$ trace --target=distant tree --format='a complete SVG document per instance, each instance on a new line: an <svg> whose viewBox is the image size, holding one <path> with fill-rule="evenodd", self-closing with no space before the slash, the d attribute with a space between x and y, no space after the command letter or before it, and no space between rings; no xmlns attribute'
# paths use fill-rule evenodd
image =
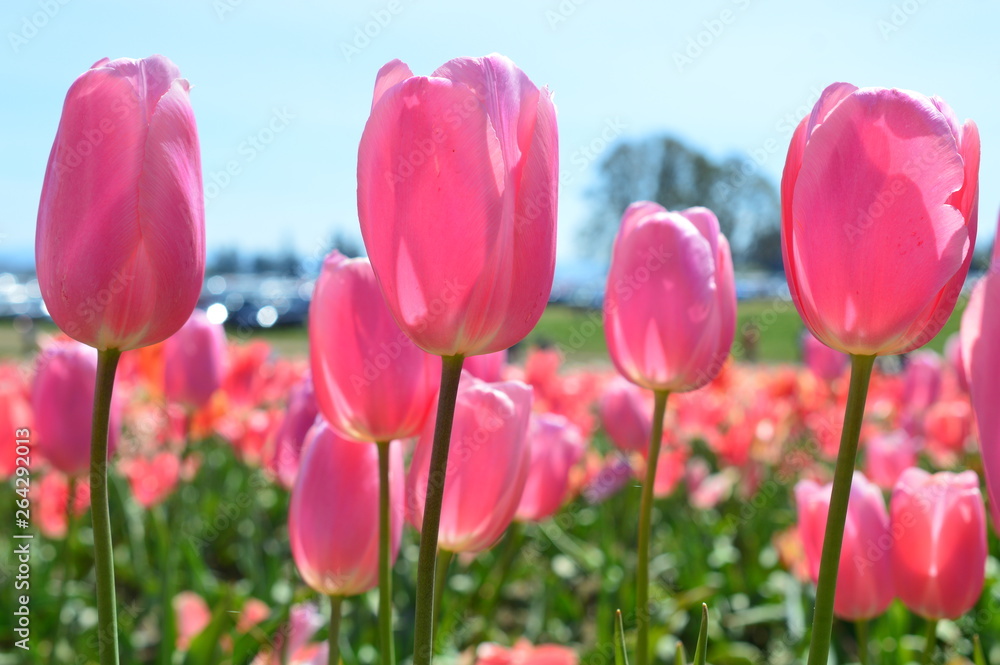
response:
<svg viewBox="0 0 1000 665"><path fill-rule="evenodd" d="M207 274L230 274L240 272L242 266L241 259L239 252L235 247L226 247L215 252L213 257L206 270Z"/></svg>
<svg viewBox="0 0 1000 665"><path fill-rule="evenodd" d="M781 270L780 229L780 201L774 184L759 172L759 167L749 158L731 157L719 163L670 136L655 136L636 141L622 140L611 148L598 166L598 183L589 193L594 203L594 212L582 232L581 242L585 251L594 257L607 257L622 214L628 205L637 200L652 200L672 210L704 205L715 212L732 246L735 263L740 267L752 267L774 270Z"/></svg>

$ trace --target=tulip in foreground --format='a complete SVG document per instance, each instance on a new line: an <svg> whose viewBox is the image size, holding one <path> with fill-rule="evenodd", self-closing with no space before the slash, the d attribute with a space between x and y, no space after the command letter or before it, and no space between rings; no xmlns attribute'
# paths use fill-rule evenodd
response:
<svg viewBox="0 0 1000 665"><path fill-rule="evenodd" d="M430 665L433 641L433 598L437 537L457 390L464 357L503 351L525 338L542 315L550 294L555 265L558 156L556 114L549 90L539 88L506 57L495 54L482 58L460 58L447 62L429 76L415 76L406 64L393 59L377 74L370 116L362 135L358 153L358 211L363 239L385 301L400 328L418 347L443 358L430 476L443 480L428 487L417 571L414 665Z"/></svg>
<svg viewBox="0 0 1000 665"><path fill-rule="evenodd" d="M809 331L827 346L851 354L851 380L820 571L808 665L826 665L829 651L838 566L861 422L875 356L906 353L924 345L939 332L953 310L972 259L977 227L980 144L978 130L970 120L961 125L943 100L904 90L856 87L843 82L827 87L809 115L801 120L791 140L781 183L783 265L793 301Z"/></svg>

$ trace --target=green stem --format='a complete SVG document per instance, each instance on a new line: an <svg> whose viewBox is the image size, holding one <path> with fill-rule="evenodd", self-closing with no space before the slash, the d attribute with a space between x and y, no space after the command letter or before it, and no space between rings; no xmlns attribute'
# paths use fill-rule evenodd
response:
<svg viewBox="0 0 1000 665"><path fill-rule="evenodd" d="M833 622L833 609L839 565L851 486L868 389L875 357L852 355L850 384L842 434L835 471L831 498L821 557L808 665L826 665L829 654Z"/></svg>
<svg viewBox="0 0 1000 665"><path fill-rule="evenodd" d="M78 476L74 474L68 477L67 522L66 536L63 547L64 554L63 569L63 578L61 582L56 607L57 619L55 633L53 640L50 661L55 664L62 630L61 616L67 594L67 585L73 574L72 568L73 548L77 523L74 510L76 490L78 482Z"/></svg>
<svg viewBox="0 0 1000 665"><path fill-rule="evenodd" d="M856 623L856 635L858 646L859 660L862 665L869 665L869 622L866 620L858 620Z"/></svg>
<svg viewBox="0 0 1000 665"><path fill-rule="evenodd" d="M464 358L460 356L442 356L442 371L434 436L420 539L415 595L416 605L415 609L413 665L430 665L433 651L435 569L439 526L447 469L448 455L459 382Z"/></svg>
<svg viewBox="0 0 1000 665"><path fill-rule="evenodd" d="M668 395L667 391L658 390L654 392L655 401L650 442L645 481L643 486L640 510L638 538L638 554L636 592L636 616L637 626L636 665L647 665L649 657L649 625L650 615L648 599L649 585L649 559L651 520L656 473L662 438L664 418Z"/></svg>
<svg viewBox="0 0 1000 665"><path fill-rule="evenodd" d="M378 442L380 515L379 584L379 631L383 665L394 665L394 644L392 622L392 569L390 553L391 545L390 522L389 470L390 462L390 441Z"/></svg>
<svg viewBox="0 0 1000 665"><path fill-rule="evenodd" d="M936 644L936 636L937 620L929 619L927 623L925 635L925 642L924 649L921 661L921 665L928 665L932 662Z"/></svg>
<svg viewBox="0 0 1000 665"><path fill-rule="evenodd" d="M330 620L328 636L328 661L329 665L339 665L340 657L339 639L340 635L340 627L342 615L342 606L343 598L339 596L330 596Z"/></svg>
<svg viewBox="0 0 1000 665"><path fill-rule="evenodd" d="M122 352L114 349L99 350L95 390L92 430L90 479L98 618L99 665L119 665L119 653L113 551L108 494L108 436L110 411L116 368Z"/></svg>
<svg viewBox="0 0 1000 665"><path fill-rule="evenodd" d="M448 571L454 554L448 550L438 550L435 574L434 601L435 623L441 619L440 615L442 608L442 602L444 591L447 586Z"/></svg>

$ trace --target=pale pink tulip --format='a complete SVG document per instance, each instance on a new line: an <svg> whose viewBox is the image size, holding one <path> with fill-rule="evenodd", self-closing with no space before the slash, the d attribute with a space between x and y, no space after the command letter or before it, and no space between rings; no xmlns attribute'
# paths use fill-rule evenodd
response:
<svg viewBox="0 0 1000 665"><path fill-rule="evenodd" d="M926 344L943 326L953 309L971 262L976 234L980 148L978 130L970 120L961 126L944 101L899 89L859 88L842 82L828 86L809 115L801 121L791 140L781 185L783 260L792 298L808 329L829 347L855 355L901 354Z"/></svg>
<svg viewBox="0 0 1000 665"><path fill-rule="evenodd" d="M225 373L225 364L227 348L225 332L221 324L210 322L203 310L194 310L185 324L163 343L164 391L167 399L182 404L191 409L201 409L221 386Z"/></svg>
<svg viewBox="0 0 1000 665"><path fill-rule="evenodd" d="M603 428L614 445L625 452L638 452L644 454L649 450L651 431L651 419L653 407L646 391L622 377L617 377L606 385L598 405L599 414Z"/></svg>
<svg viewBox="0 0 1000 665"><path fill-rule="evenodd" d="M205 600L197 593L190 591L184 591L173 597L172 603L177 629L176 646L179 651L187 651L193 639L197 637L211 622L212 614Z"/></svg>
<svg viewBox="0 0 1000 665"><path fill-rule="evenodd" d="M422 349L437 355L478 355L506 349L525 337L541 316L550 295L555 263L558 153L555 109L548 88L539 89L509 59L496 54L481 58L459 58L446 63L429 76L416 76L398 59L385 65L377 75L371 113L361 138L358 160L358 210L363 238L386 301L398 324Z"/></svg>
<svg viewBox="0 0 1000 665"><path fill-rule="evenodd" d="M851 492L840 560L834 604L834 614L845 620L867 620L882 614L894 599L894 591L891 565L893 540L889 528L889 519L881 489L870 483L861 472L855 472ZM832 484L821 486L809 479L796 484L795 495L798 514L798 529L803 543L812 581L817 581L829 507Z"/></svg>
<svg viewBox="0 0 1000 665"><path fill-rule="evenodd" d="M527 437L532 398L532 389L521 382L485 383L464 372L459 387L447 467L447 478L429 478L434 423L429 423L416 445L407 481L407 510L410 524L422 525L424 504L429 482L445 482L438 543L440 548L452 552L481 552L497 541L514 517L526 483L531 452Z"/></svg>
<svg viewBox="0 0 1000 665"><path fill-rule="evenodd" d="M66 334L97 349L132 349L160 342L176 332L190 316L201 292L205 265L204 207L198 135L188 93L189 85L172 62L159 55L143 59L102 59L77 78L69 90L47 166L38 213L35 252L39 287L52 319Z"/></svg>
<svg viewBox="0 0 1000 665"><path fill-rule="evenodd" d="M379 500L378 447L342 438L320 417L309 434L302 455L302 462L291 497L288 526L292 553L297 567L304 580L315 590L325 595L352 596L369 590L378 585ZM393 561L398 554L403 524L403 502L404 484L402 450L399 443L390 444L390 557Z"/></svg>
<svg viewBox="0 0 1000 665"><path fill-rule="evenodd" d="M342 436L360 441L379 442L414 436L422 429L431 412L437 392L441 361L417 347L397 326L381 295L375 276L367 259L347 259L335 250L326 258L313 295L309 323L311 369L318 406L330 426Z"/></svg>
<svg viewBox="0 0 1000 665"><path fill-rule="evenodd" d="M554 414L532 414L527 436L530 453L527 480L516 513L516 519L523 521L541 521L555 514L566 500L570 486L570 471L583 457L585 444L579 429L562 416Z"/></svg>
<svg viewBox="0 0 1000 665"><path fill-rule="evenodd" d="M718 219L706 208L692 208L679 212L669 212L656 203L640 202L631 205L625 212L614 245L604 304L605 330L610 354L619 372L632 382L653 390L681 392L697 389L712 380L720 371L729 353L735 334L736 310L735 284L728 240L720 233Z"/></svg>
<svg viewBox="0 0 1000 665"><path fill-rule="evenodd" d="M985 509L977 475L972 470L959 473L940 472L932 475L918 468L911 468L904 472L893 491L891 503L892 531L895 542L892 548L892 571L898 596L911 611L930 619L957 619L975 605L983 589L987 552Z"/></svg>

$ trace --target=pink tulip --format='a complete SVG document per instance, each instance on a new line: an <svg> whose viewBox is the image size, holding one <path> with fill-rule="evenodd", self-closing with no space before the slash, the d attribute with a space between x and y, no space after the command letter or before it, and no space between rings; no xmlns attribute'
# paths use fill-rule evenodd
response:
<svg viewBox="0 0 1000 665"><path fill-rule="evenodd" d="M503 371L508 359L508 350L497 351L497 352L470 357L466 359L463 365L463 369L482 381L491 382L499 382L503 380Z"/></svg>
<svg viewBox="0 0 1000 665"><path fill-rule="evenodd" d="M969 384L962 352L961 333L953 333L946 342L944 355L947 365L953 373L956 379L959 389L965 393L969 393Z"/></svg>
<svg viewBox="0 0 1000 665"><path fill-rule="evenodd" d="M855 472L852 485L839 568L834 606L835 614L845 620L866 620L882 614L894 599L891 564L892 537L889 528L889 518L881 491L859 472ZM803 544L812 580L816 582L819 576L820 558L825 534L832 484L821 486L810 480L802 480L795 486L795 493L798 515L798 528Z"/></svg>
<svg viewBox="0 0 1000 665"><path fill-rule="evenodd" d="M646 455L650 445L652 406L651 402L647 397L648 392L621 377L617 377L608 383L601 396L598 407L601 422L605 431L613 444L624 452L638 452Z"/></svg>
<svg viewBox="0 0 1000 665"><path fill-rule="evenodd" d="M972 410L968 402L964 399L951 399L937 402L927 411L924 421L924 430L930 447L937 449L942 452L959 454L965 451L965 445L971 434L972 416Z"/></svg>
<svg viewBox="0 0 1000 665"><path fill-rule="evenodd" d="M148 460L142 457L136 457L123 461L119 466L120 471L127 477L136 502L144 508L148 509L166 499L177 485L181 473L180 460L177 455L171 452L162 452Z"/></svg>
<svg viewBox="0 0 1000 665"><path fill-rule="evenodd" d="M423 349L438 356L477 355L507 349L530 333L548 302L554 271L558 168L556 113L547 87L540 90L509 59L496 54L483 58L460 58L447 62L430 76L414 76L405 64L395 59L378 72L370 117L361 138L358 162L358 208L363 238L385 299L399 326Z"/></svg>
<svg viewBox="0 0 1000 665"><path fill-rule="evenodd" d="M416 444L407 481L407 508L410 524L422 525L425 499L429 482L445 482L438 543L440 548L452 552L480 552L490 547L502 534L514 517L526 483L531 452L527 437L532 398L532 389L521 382L484 383L464 371L459 387L447 467L447 479L429 478L434 423L430 422Z"/></svg>
<svg viewBox="0 0 1000 665"><path fill-rule="evenodd" d="M516 519L523 521L542 521L555 514L566 500L570 487L570 472L583 457L585 444L579 429L562 416L553 414L532 414L527 434L530 453L527 478L516 513Z"/></svg>
<svg viewBox="0 0 1000 665"><path fill-rule="evenodd" d="M292 606L288 623L278 629L273 637L252 661L251 665L285 665L287 660L287 665L327 665L327 643L311 643L311 639L326 622L316 606L310 603L303 603Z"/></svg>
<svg viewBox="0 0 1000 665"><path fill-rule="evenodd" d="M221 324L210 322L203 310L194 310L186 323L164 343L163 352L165 397L169 400L183 404L192 409L199 409L205 405L222 383L225 371L224 367L227 349L225 332Z"/></svg>
<svg viewBox="0 0 1000 665"><path fill-rule="evenodd" d="M728 241L720 232L718 220L712 212L704 208L691 208L681 212L668 212L656 203L640 202L631 205L625 212L614 246L604 305L605 328L610 354L619 372L632 382L653 390L681 392L697 389L712 380L722 368L734 339L736 316L735 285Z"/></svg>
<svg viewBox="0 0 1000 665"><path fill-rule="evenodd" d="M199 594L191 591L183 591L172 598L172 604L177 627L176 646L179 651L186 651L194 638L207 628L211 621L212 616L211 611L206 602Z"/></svg>
<svg viewBox="0 0 1000 665"><path fill-rule="evenodd" d="M78 518L85 513L90 504L90 492L89 481L84 477L77 480L71 504L68 478L58 472L47 472L33 491L33 515L37 516L40 533L51 539L60 539L66 536L68 528L68 515L71 505L73 514Z"/></svg>
<svg viewBox="0 0 1000 665"><path fill-rule="evenodd" d="M977 127L970 120L960 127L951 109L941 100L898 89L859 88L840 82L827 87L811 114L801 121L791 140L781 185L783 259L791 296L808 329L827 346L856 355L900 354L926 344L941 328L953 309L971 262L976 234L980 146Z"/></svg>
<svg viewBox="0 0 1000 665"><path fill-rule="evenodd" d="M303 451L302 462L291 497L288 526L292 553L297 567L304 580L315 590L325 595L352 596L369 590L378 585L379 505L378 447L342 438L322 419L318 419L307 438ZM399 551L403 522L403 503L404 481L401 445L391 443L389 483L390 487L390 558L394 561Z"/></svg>
<svg viewBox="0 0 1000 665"><path fill-rule="evenodd" d="M849 357L843 353L829 347L807 332L802 336L803 354L803 359L806 365L816 377L825 382L831 382L841 377L849 363Z"/></svg>
<svg viewBox="0 0 1000 665"><path fill-rule="evenodd" d="M18 455L15 432L21 429L31 430L33 426L33 416L30 404L30 386L16 366L11 365L0 365L0 431L10 433L5 443L0 446L0 482L16 472Z"/></svg>
<svg viewBox="0 0 1000 665"><path fill-rule="evenodd" d="M979 441L994 528L1000 528L1000 421L1000 411L997 407L997 397L1000 393L1000 276L995 262L990 272L975 287L962 317L961 330L962 355L965 369L969 382L970 395L979 434Z"/></svg>
<svg viewBox="0 0 1000 665"><path fill-rule="evenodd" d="M205 263L204 212L199 144L187 83L173 63L160 55L144 59L101 60L75 80L68 93L46 171L38 214L35 251L39 285L51 318L66 334L97 349L133 349L163 341L183 326L201 293Z"/></svg>
<svg viewBox="0 0 1000 665"><path fill-rule="evenodd" d="M318 406L330 426L342 436L362 441L386 441L414 436L422 429L432 409L437 392L441 361L416 347L396 324L382 297L371 266L366 259L347 259L335 251L326 258L313 295L309 323L311 367Z"/></svg>
<svg viewBox="0 0 1000 665"><path fill-rule="evenodd" d="M972 608L978 600L983 588L987 554L985 510L977 476L972 470L959 473L940 472L932 475L918 468L910 468L902 475L893 492L891 501L892 531L896 541L892 548L892 571L898 596L910 610L929 619L956 619Z"/></svg>
<svg viewBox="0 0 1000 665"><path fill-rule="evenodd" d="M903 408L912 413L921 413L927 409L936 402L941 392L942 366L941 358L934 351L920 351L909 356L903 375L903 393L902 398Z"/></svg>
<svg viewBox="0 0 1000 665"><path fill-rule="evenodd" d="M243 605L235 628L238 633L245 634L260 624L270 616L271 611L268 605L264 602L255 598L249 598Z"/></svg>
<svg viewBox="0 0 1000 665"><path fill-rule="evenodd" d="M493 643L482 643L476 650L476 656L475 665L578 665L580 659L572 649L560 645L550 644L531 645L527 640L521 639L513 647L509 649Z"/></svg>
<svg viewBox="0 0 1000 665"><path fill-rule="evenodd" d="M874 436L865 443L864 447L866 464L865 472L872 482L881 488L888 490L893 488L903 472L916 464L919 447L915 439L902 429L893 432Z"/></svg>
<svg viewBox="0 0 1000 665"><path fill-rule="evenodd" d="M688 452L685 448L664 446L659 454L654 483L653 494L656 498L665 498L671 495L685 475ZM644 468L635 473L638 479L643 479L645 472Z"/></svg>
<svg viewBox="0 0 1000 665"><path fill-rule="evenodd" d="M270 468L276 475L283 486L290 489L293 485L299 469L302 448L309 432L318 414L318 409L311 376L307 374L290 392L286 412L275 436L274 455L271 461Z"/></svg>
<svg viewBox="0 0 1000 665"><path fill-rule="evenodd" d="M32 403L36 425L33 434L33 444L40 454L61 471L69 475L84 474L90 469L90 436L97 367L97 354L93 349L74 341L53 343L39 355L32 392ZM116 447L120 420L120 402L113 398L111 406L108 446L109 458Z"/></svg>

